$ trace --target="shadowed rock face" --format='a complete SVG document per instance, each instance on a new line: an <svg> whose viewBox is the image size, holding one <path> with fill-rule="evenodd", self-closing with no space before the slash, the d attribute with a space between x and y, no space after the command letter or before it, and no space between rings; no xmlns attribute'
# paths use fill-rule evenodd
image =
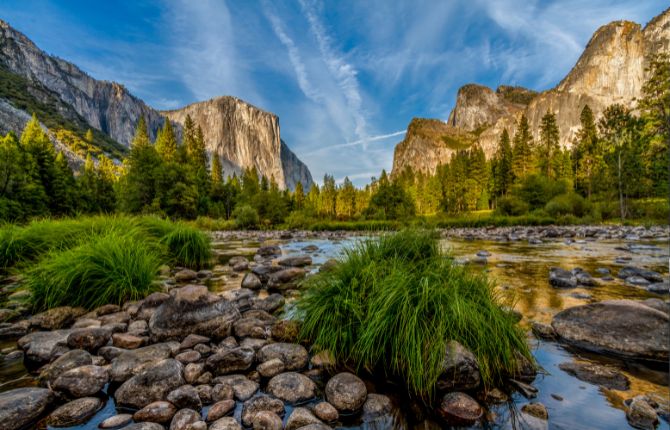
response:
<svg viewBox="0 0 670 430"><path fill-rule="evenodd" d="M189 105L181 109L163 112L171 121L183 125L188 114L193 119L194 123L202 127L206 145L208 152L221 157L224 171L227 175L240 174L243 168L255 167L259 172L276 181L280 188L295 188L296 183L301 182L306 190L312 185L312 179L308 169L290 150L280 137L279 118L275 115L265 111L234 97L225 96Z"/></svg>
<svg viewBox="0 0 670 430"><path fill-rule="evenodd" d="M503 130L507 129L511 137L515 133L517 121L523 112L527 116L532 134L538 140L541 118L548 112L555 112L560 135L560 145L570 148L580 125L580 113L587 103L597 119L608 105L619 103L634 109L638 100L642 95L642 88L647 77L646 69L651 56L660 53L670 53L670 8L652 20L643 28L639 24L627 21L616 21L601 27L595 32L578 61L568 75L555 88L536 94L529 90L502 86L496 91L481 85L469 84L462 87L458 93L456 104L449 117L448 124L462 132L474 132L478 143L488 157L492 156ZM409 167L423 171L434 171L437 166L447 162L452 151L438 139L406 139L396 147L394 155L394 173L400 173L395 169Z"/></svg>

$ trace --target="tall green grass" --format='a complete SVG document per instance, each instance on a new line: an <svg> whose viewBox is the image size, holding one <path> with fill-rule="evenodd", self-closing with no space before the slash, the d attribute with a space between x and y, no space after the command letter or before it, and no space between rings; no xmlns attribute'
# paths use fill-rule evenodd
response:
<svg viewBox="0 0 670 430"><path fill-rule="evenodd" d="M23 227L8 225L0 229L0 269L26 272L26 282L32 294L33 305L38 310L60 305L77 305L89 308L108 303L120 303L126 300L137 299L155 290L153 282L156 277L158 265L166 263L197 269L207 267L211 259L210 239L206 234L183 223L176 223L155 217L98 216L73 219L35 221Z"/></svg>
<svg viewBox="0 0 670 430"><path fill-rule="evenodd" d="M114 231L91 237L84 243L64 251L53 251L47 255L27 273L27 285L32 294L33 306L37 309L45 309L62 305L81 306L90 309L106 304L121 304L127 300L137 300L157 290L157 286L153 283L161 262L156 242L144 240L142 232L132 230L127 232Z"/></svg>
<svg viewBox="0 0 670 430"><path fill-rule="evenodd" d="M492 285L484 276L452 263L451 259L441 253L436 237L428 231L406 230L366 241L347 251L337 266L331 271L321 273L305 280L305 292L295 305L303 322L301 336L312 341L317 348L331 351L338 360L352 363L360 368L385 371L388 375L403 378L410 392L429 398L440 375L448 341L456 340L472 351L477 358L485 386L499 383L516 368L515 351L531 359L523 333L510 315L501 308L502 301L495 293Z"/></svg>
<svg viewBox="0 0 670 430"><path fill-rule="evenodd" d="M200 269L208 266L212 256L210 238L195 228L182 224L178 224L160 240L167 247L168 253L176 264L195 269Z"/></svg>

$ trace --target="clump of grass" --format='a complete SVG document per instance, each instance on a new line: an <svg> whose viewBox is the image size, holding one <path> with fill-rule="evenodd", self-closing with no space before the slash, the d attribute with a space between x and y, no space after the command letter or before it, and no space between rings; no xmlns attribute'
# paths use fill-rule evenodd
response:
<svg viewBox="0 0 670 430"><path fill-rule="evenodd" d="M157 290L154 280L161 262L161 252L154 242L144 240L141 231L131 230L123 233L115 230L91 238L84 243L64 251L52 251L28 272L26 282L31 292L34 309L40 310L62 305L81 306L90 309L106 304L121 304L125 301L139 299Z"/></svg>
<svg viewBox="0 0 670 430"><path fill-rule="evenodd" d="M210 238L195 228L182 224L178 224L168 234L164 236L161 242L166 245L169 254L175 264L184 266L195 269L200 269L208 266L212 256Z"/></svg>
<svg viewBox="0 0 670 430"><path fill-rule="evenodd" d="M477 358L484 385L489 386L499 383L516 368L516 353L531 358L523 333L510 315L501 308L502 302L484 275L475 273L455 264L441 253L437 239L431 232L407 230L366 241L347 251L338 265L331 270L308 278L305 283L306 292L297 302L298 315L303 319L301 337L312 340L318 349L329 350L339 361L348 361L361 368L384 371L390 376L403 378L411 392L429 398L440 375L448 341L456 340L472 351Z"/></svg>

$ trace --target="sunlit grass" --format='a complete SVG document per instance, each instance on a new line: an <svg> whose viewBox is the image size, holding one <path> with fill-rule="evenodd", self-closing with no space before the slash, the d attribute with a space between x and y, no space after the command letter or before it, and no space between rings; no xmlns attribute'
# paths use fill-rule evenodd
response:
<svg viewBox="0 0 670 430"><path fill-rule="evenodd" d="M298 314L304 320L301 334L319 349L331 351L340 361L349 361L360 368L385 371L388 375L403 378L410 391L423 396L430 396L441 373L447 342L456 340L472 351L477 357L484 385L498 384L516 368L515 351L526 357L531 357L523 332L517 327L513 318L501 308L502 303L490 283L484 276L457 265L440 252L438 241L429 231L405 231L366 241L348 251L333 270L309 278L305 285L306 291L297 304Z"/></svg>

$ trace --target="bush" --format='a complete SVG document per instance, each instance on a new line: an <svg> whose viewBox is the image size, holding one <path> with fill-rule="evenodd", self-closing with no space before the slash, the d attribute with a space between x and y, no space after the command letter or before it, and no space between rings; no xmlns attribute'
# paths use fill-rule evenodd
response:
<svg viewBox="0 0 670 430"><path fill-rule="evenodd" d="M196 269L200 269L208 267L212 256L211 247L211 242L208 236L196 229L183 224L178 224L171 232L164 236L161 242L165 244L174 264Z"/></svg>
<svg viewBox="0 0 670 430"><path fill-rule="evenodd" d="M515 369L517 352L531 359L524 334L516 325L512 316L501 308L501 301L484 275L469 272L466 268L455 264L441 253L436 237L431 232L407 230L366 241L347 251L339 263L332 270L308 278L303 285L307 289L296 305L297 315L303 319L301 337L312 341L316 349L329 350L340 362L349 361L357 367L381 371L404 380L410 392L429 398L441 373L447 342L455 339L476 354L484 384L488 386L502 382L504 376Z"/></svg>
<svg viewBox="0 0 670 430"><path fill-rule="evenodd" d="M297 210L292 212L286 217L284 221L286 228L291 229L307 229L315 222L314 218L310 214L305 211Z"/></svg>
<svg viewBox="0 0 670 430"><path fill-rule="evenodd" d="M556 196L567 192L568 188L568 184L564 181L556 181L541 175L530 175L522 181L520 185L513 190L513 194L527 203L531 209L543 208L549 200Z"/></svg>
<svg viewBox="0 0 670 430"><path fill-rule="evenodd" d="M91 238L85 243L65 251L55 251L50 253L27 273L27 285L32 294L31 298L35 311L63 305L84 307L90 309L106 304L121 304L126 301L140 299L159 288L153 281L161 264L160 249L143 239L141 232L136 230L124 233L116 231Z"/></svg>
<svg viewBox="0 0 670 430"><path fill-rule="evenodd" d="M249 205L238 205L234 210L232 215L235 220L236 226L243 229L252 229L257 227L259 223L259 217L258 212L254 208Z"/></svg>
<svg viewBox="0 0 670 430"><path fill-rule="evenodd" d="M529 210L529 204L515 196L511 195L503 197L498 200L496 210L499 214L504 215L518 216L527 213Z"/></svg>
<svg viewBox="0 0 670 430"><path fill-rule="evenodd" d="M590 210L590 204L581 196L573 192L559 195L555 197L546 204L545 209L550 216L557 217L563 215L573 215L577 217L582 217L588 214Z"/></svg>

